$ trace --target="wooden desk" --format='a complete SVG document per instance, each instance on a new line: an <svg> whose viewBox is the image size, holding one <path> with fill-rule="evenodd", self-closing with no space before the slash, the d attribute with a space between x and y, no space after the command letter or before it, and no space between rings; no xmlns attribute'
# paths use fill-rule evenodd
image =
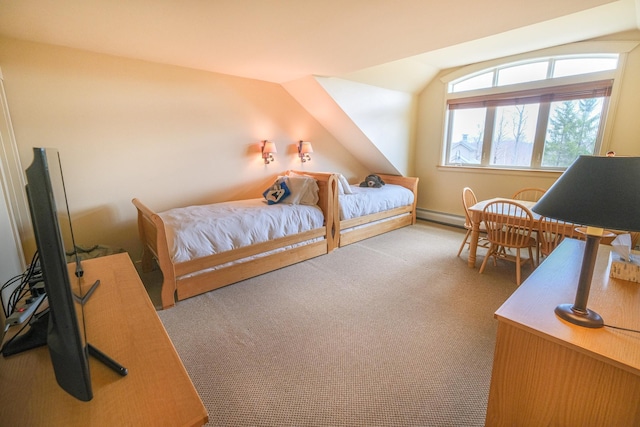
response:
<svg viewBox="0 0 640 427"><path fill-rule="evenodd" d="M85 273L82 280L89 285L98 279L102 282L85 306L85 316L87 340L127 368L130 373L124 378L93 358L89 359L94 397L89 403L77 400L61 389L56 382L47 347L43 347L5 358L0 357L0 425L24 426L200 426L208 422L208 415L147 294L127 253L83 261Z"/></svg>
<svg viewBox="0 0 640 427"><path fill-rule="evenodd" d="M479 242L480 229L480 225L482 221L482 214L485 207L488 203L499 200L511 200L521 204L530 209L534 206L536 202L528 201L499 198L494 198L492 199L484 200L477 203L469 208L472 225L472 232L469 244L468 265L469 267L474 268L476 263L478 240ZM532 211L535 222L539 220L540 216Z"/></svg>
<svg viewBox="0 0 640 427"><path fill-rule="evenodd" d="M499 322L486 421L486 426L529 426L551 425L574 426L640 426L640 333L623 331L606 327L598 329L583 328L563 321L555 315L554 310L559 303L574 303L577 281L582 261L584 242L566 238L498 310L495 315ZM640 330L640 284L609 278L609 261L610 247L600 244L588 305L603 317L605 324Z"/></svg>

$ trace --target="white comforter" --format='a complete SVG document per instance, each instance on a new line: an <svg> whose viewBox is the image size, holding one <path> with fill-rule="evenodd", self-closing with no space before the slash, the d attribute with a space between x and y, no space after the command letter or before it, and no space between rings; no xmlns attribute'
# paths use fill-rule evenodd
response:
<svg viewBox="0 0 640 427"><path fill-rule="evenodd" d="M283 204L267 205L263 198L171 209L159 214L165 224L170 255L174 262L181 262L287 236L322 227L324 222L323 210L316 206Z"/></svg>
<svg viewBox="0 0 640 427"><path fill-rule="evenodd" d="M339 195L340 215L341 220L349 219L392 209L413 204L414 196L413 192L402 186L391 184L387 184L379 188L360 187L356 185L350 185L353 194L347 194Z"/></svg>

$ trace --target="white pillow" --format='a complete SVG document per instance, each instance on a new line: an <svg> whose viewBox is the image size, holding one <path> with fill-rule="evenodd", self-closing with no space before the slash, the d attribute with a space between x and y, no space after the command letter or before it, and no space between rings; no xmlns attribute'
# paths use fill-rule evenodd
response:
<svg viewBox="0 0 640 427"><path fill-rule="evenodd" d="M281 203L288 204L317 205L319 198L318 194L319 188L315 179L310 177L303 176L296 174L292 174L286 177L286 183L290 191L290 195L282 200Z"/></svg>
<svg viewBox="0 0 640 427"><path fill-rule="evenodd" d="M319 201L319 187L316 180L313 178L306 178L307 186L303 196L301 199L300 204L307 205L317 205Z"/></svg>
<svg viewBox="0 0 640 427"><path fill-rule="evenodd" d="M347 179L342 174L338 174L339 192L339 194L353 194L353 192L349 183Z"/></svg>

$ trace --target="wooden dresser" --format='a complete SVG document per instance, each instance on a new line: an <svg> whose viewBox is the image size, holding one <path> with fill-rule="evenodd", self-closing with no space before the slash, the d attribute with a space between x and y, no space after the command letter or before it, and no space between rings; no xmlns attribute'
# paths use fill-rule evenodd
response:
<svg viewBox="0 0 640 427"><path fill-rule="evenodd" d="M570 426L640 426L640 332L621 331L612 328L590 329L568 323L555 316L554 309L559 303L573 303L583 254L584 242L567 238L530 276L502 306L494 315L499 322L486 421L486 426L536 426L547 425ZM600 245L588 303L588 307L601 315L607 325L619 326L640 331L640 284L609 278L610 247Z"/></svg>
<svg viewBox="0 0 640 427"><path fill-rule="evenodd" d="M101 283L85 306L84 316L88 341L128 369L128 376L122 377L94 358L90 358L90 370L94 397L89 403L77 400L61 389L56 382L47 347L42 347L5 358L0 357L0 425L15 426L155 426L201 426L207 422L208 414L158 316L128 255L120 254L83 261L84 275L82 279L88 286L98 279Z"/></svg>

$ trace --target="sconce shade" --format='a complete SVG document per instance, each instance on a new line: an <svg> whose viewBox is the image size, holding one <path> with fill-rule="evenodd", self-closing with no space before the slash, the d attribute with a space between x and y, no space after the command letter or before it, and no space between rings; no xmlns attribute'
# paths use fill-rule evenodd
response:
<svg viewBox="0 0 640 427"><path fill-rule="evenodd" d="M265 164L269 164L275 160L273 154L278 152L274 143L263 139L262 143L263 143L261 148L262 152L262 157L264 161Z"/></svg>
<svg viewBox="0 0 640 427"><path fill-rule="evenodd" d="M302 143L301 141L300 152L302 154L313 153L312 143L304 141Z"/></svg>
<svg viewBox="0 0 640 427"><path fill-rule="evenodd" d="M580 156L558 179L533 207L533 211L543 216L582 225L628 231L640 231L640 157L614 157Z"/></svg>
<svg viewBox="0 0 640 427"><path fill-rule="evenodd" d="M262 149L263 153L277 153L277 151L276 147L274 143L270 141L265 141Z"/></svg>
<svg viewBox="0 0 640 427"><path fill-rule="evenodd" d="M306 162L311 161L311 157L310 154L311 152L312 154L313 150L311 143L309 142L304 141L300 140L297 147L298 151L298 156L299 156L302 163Z"/></svg>

